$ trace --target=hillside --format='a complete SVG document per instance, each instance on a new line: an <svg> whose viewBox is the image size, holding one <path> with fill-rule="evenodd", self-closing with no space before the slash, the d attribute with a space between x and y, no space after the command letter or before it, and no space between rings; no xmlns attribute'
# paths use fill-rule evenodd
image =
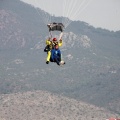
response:
<svg viewBox="0 0 120 120"><path fill-rule="evenodd" d="M56 95L43 91L35 91L33 92L29 92L13 94L5 95L0 95L0 120L34 120L77 120L105 120L108 118L112 117L116 117L118 116L114 114L114 115L112 114L108 111L101 108L96 107L92 105L86 104L82 102L72 99Z"/></svg>
<svg viewBox="0 0 120 120"><path fill-rule="evenodd" d="M42 16L40 17L36 11L35 8L18 0L1 0L0 3L0 66L0 94L7 94L30 91L37 90L43 90L48 91L79 100L91 104L95 105L99 107L103 107L115 112L115 113L120 114L120 73L120 31L115 32L93 27L84 22L80 21L74 21L65 29L63 37L63 45L61 48L62 54L66 64L64 67L60 67L53 63L51 63L48 65L45 64L46 55L43 51L45 44L45 40L48 36L48 31L47 27L42 20ZM54 19L60 19L55 17ZM44 11L39 10L43 13Z"/></svg>

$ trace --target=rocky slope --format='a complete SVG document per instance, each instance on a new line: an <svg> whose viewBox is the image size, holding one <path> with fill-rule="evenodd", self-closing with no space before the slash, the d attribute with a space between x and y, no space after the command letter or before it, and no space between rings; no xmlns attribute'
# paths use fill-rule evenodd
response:
<svg viewBox="0 0 120 120"><path fill-rule="evenodd" d="M43 23L42 19L42 15L38 15L35 8L31 6L17 0L0 0L0 63L0 94L4 94L22 92L36 90L45 90L56 93L71 97L94 105L108 108L116 113L120 114L120 86L120 46L120 31L114 32L98 28L96 29L83 22L79 21L74 21L65 29L63 39L63 47L61 47L62 54L66 64L64 67L60 67L53 63L51 63L48 65L45 64L46 53L42 52L45 46L45 40L48 36L48 31L47 26ZM43 11L39 10L44 14ZM56 32L54 35L56 36Z"/></svg>
<svg viewBox="0 0 120 120"><path fill-rule="evenodd" d="M107 118L114 117L118 117L118 115L110 113L110 112L104 109L96 107L95 106L84 103L83 102L57 95L44 91L33 91L35 92L30 92L20 93L5 95L0 95L0 120L106 120Z"/></svg>

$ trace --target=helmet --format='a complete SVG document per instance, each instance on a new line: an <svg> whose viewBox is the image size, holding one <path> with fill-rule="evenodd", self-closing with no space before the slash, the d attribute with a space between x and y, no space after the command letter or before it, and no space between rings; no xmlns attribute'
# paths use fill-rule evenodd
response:
<svg viewBox="0 0 120 120"><path fill-rule="evenodd" d="M57 41L57 39L55 38L53 38L53 41Z"/></svg>

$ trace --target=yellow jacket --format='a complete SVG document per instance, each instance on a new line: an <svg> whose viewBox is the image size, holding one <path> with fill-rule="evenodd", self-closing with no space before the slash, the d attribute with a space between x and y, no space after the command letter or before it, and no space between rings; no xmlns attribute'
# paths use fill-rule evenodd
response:
<svg viewBox="0 0 120 120"><path fill-rule="evenodd" d="M58 44L59 47L61 47L63 43L62 40L59 40L59 42L57 41L54 42L49 40L46 40L46 45L49 45L50 49L51 50L55 44Z"/></svg>

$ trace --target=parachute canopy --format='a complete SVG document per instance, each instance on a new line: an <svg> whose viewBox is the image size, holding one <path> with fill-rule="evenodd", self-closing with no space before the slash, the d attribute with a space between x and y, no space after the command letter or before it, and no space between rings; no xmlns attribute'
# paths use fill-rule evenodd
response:
<svg viewBox="0 0 120 120"><path fill-rule="evenodd" d="M55 30L63 32L64 28L64 25L61 23L56 23L55 22L51 23L47 24L47 25L49 29L49 31L55 31Z"/></svg>

